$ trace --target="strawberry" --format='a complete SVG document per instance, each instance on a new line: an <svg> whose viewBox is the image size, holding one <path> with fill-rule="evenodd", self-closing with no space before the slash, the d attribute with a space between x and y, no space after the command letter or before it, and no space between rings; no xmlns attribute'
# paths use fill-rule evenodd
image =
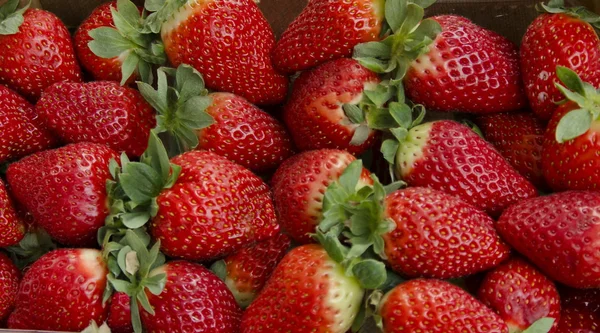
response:
<svg viewBox="0 0 600 333"><path fill-rule="evenodd" d="M510 164L518 172L538 188L545 189L546 185L542 171L542 147L545 130L544 124L531 113L497 113L499 114L480 115L475 121L484 134L486 140L493 144L494 146Z"/></svg>
<svg viewBox="0 0 600 333"><path fill-rule="evenodd" d="M362 113L369 101L369 95L364 91L369 90L374 91L380 81L376 74L361 65L356 61L351 59L338 59L324 64L310 71L302 73L294 83L291 96L284 108L284 120L297 147L301 150L310 150L327 148L347 150L353 154L358 155L374 144L376 136L376 132L372 130L374 120Z"/></svg>
<svg viewBox="0 0 600 333"><path fill-rule="evenodd" d="M571 289L565 289L561 291L562 308L561 317L558 327L557 333L592 333L600 331L600 289L587 289L583 290Z"/></svg>
<svg viewBox="0 0 600 333"><path fill-rule="evenodd" d="M107 322L110 328L112 333L130 333L134 331L131 320L130 303L130 297L125 293L117 292L112 295Z"/></svg>
<svg viewBox="0 0 600 333"><path fill-rule="evenodd" d="M597 15L591 13L582 7L574 8L565 8L563 0L550 1L548 5L542 5L542 10L546 12L534 20L527 30L523 38L521 46L521 65L525 87L530 104L535 114L543 120L549 120L558 106L554 103L562 99L560 92L554 85L557 80L556 71L557 66L565 66L571 69L581 76L584 81L589 82L595 87L600 87L600 41L593 27L600 27L597 21Z"/></svg>
<svg viewBox="0 0 600 333"><path fill-rule="evenodd" d="M152 31L161 33L164 49L170 63L176 67L182 64L189 64L200 72L205 77L207 88L219 91L230 92L245 98L253 104L277 104L284 100L287 92L288 81L286 77L276 72L271 62L271 53L275 45L275 38L267 21L253 0L187 0L172 4L166 0L163 6L155 6L155 2L146 2L146 8L156 12L148 17Z"/></svg>
<svg viewBox="0 0 600 333"><path fill-rule="evenodd" d="M12 329L31 329L63 331L81 331L89 325L93 320L100 324L106 319L108 312L108 306L103 303L102 298L107 282L108 269L102 258L100 251L92 249L59 249L45 255L37 261L25 272L16 297L15 310L9 317L8 326Z"/></svg>
<svg viewBox="0 0 600 333"><path fill-rule="evenodd" d="M387 293L380 302L378 313L382 319L384 333L417 332L442 333L508 333L507 327L501 318L466 292L458 287L444 281L429 279L415 279L399 285Z"/></svg>
<svg viewBox="0 0 600 333"><path fill-rule="evenodd" d="M322 149L322 150L309 151L298 154L285 161L277 170L271 180L275 206L278 214L279 222L287 234L297 242L302 243L314 242L310 235L315 232L316 227L322 218L323 202L325 191L332 182L336 181L349 164L355 160L354 156L347 152L339 150ZM368 170L363 169L358 186L361 187L372 183Z"/></svg>
<svg viewBox="0 0 600 333"><path fill-rule="evenodd" d="M512 258L487 274L478 292L478 299L498 313L508 326L510 332L522 332L541 319L546 318L553 320L552 329L546 332L551 333L556 332L560 315L560 300L558 292L553 282L533 266L520 258Z"/></svg>
<svg viewBox="0 0 600 333"><path fill-rule="evenodd" d="M548 125L544 139L543 148L542 164L544 175L550 187L556 191L573 190L597 190L600 183L600 159L595 152L600 148L598 141L600 133L600 109L598 109L600 92L595 90L589 83L583 83L576 73L565 67L557 67L557 76L567 87L556 84L568 99L557 108Z"/></svg>
<svg viewBox="0 0 600 333"><path fill-rule="evenodd" d="M31 101L37 100L45 88L56 82L65 81L81 82L81 73L77 62L68 30L58 17L51 13L40 9L17 9L19 0L9 0L0 8L0 45L4 45L0 50L0 84L5 84Z"/></svg>
<svg viewBox="0 0 600 333"><path fill-rule="evenodd" d="M156 122L152 108L142 97L139 92L133 89L119 86L117 82L103 81L97 81L88 83L71 83L65 82L57 83L45 90L36 106L36 111L48 127L65 142L71 143L82 142L94 142L104 144L119 152L123 151L132 156L140 156L145 149L148 141L149 131L155 126Z"/></svg>
<svg viewBox="0 0 600 333"><path fill-rule="evenodd" d="M5 323L5 321L13 310L21 276L20 272L10 258L3 253L0 253L0 322Z"/></svg>
<svg viewBox="0 0 600 333"><path fill-rule="evenodd" d="M23 221L19 215L7 190L4 182L0 177L0 229L2 232L0 235L0 247L7 247L19 243L24 236L25 232L25 226Z"/></svg>
<svg viewBox="0 0 600 333"><path fill-rule="evenodd" d="M350 56L355 45L360 43L378 40L382 29L384 9L384 1L378 0L355 0L351 1L333 0L317 0L308 2L308 4L296 19L287 28L273 50L273 61L276 68L282 72L289 73L310 69L329 60Z"/></svg>
<svg viewBox="0 0 600 333"><path fill-rule="evenodd" d="M364 292L356 279L346 275L342 266L329 257L327 253L320 245L310 244L298 247L289 252L276 268L263 290L243 314L240 333L279 332L294 333L317 332L344 333L350 328L358 312Z"/></svg>
<svg viewBox="0 0 600 333"><path fill-rule="evenodd" d="M107 198L105 187L106 182L110 177L108 166L110 160L118 157L116 152L104 146L91 143L77 143L60 148L36 153L10 165L7 172L7 179L16 200L32 213L35 219L54 239L63 244L71 246L91 246L96 244L96 234L99 228L104 225L104 221L109 212L106 202Z"/></svg>
<svg viewBox="0 0 600 333"><path fill-rule="evenodd" d="M596 240L600 227L600 193L581 191L568 191L522 201L508 208L499 219L496 226L501 236L518 251L526 257L552 279L567 285L578 288L600 288L600 261L598 257L600 245Z"/></svg>
<svg viewBox="0 0 600 333"><path fill-rule="evenodd" d="M52 134L45 127L36 114L32 105L22 97L5 86L0 85L0 100L2 100L0 107L0 118L4 120L0 124L0 163L27 155L41 150L48 149L57 143Z"/></svg>
<svg viewBox="0 0 600 333"><path fill-rule="evenodd" d="M243 249L228 257L213 264L211 268L226 284L235 297L237 302L242 308L246 308L253 301L264 286L273 271L285 254L291 243L290 238L284 234L280 234L272 238L259 243L254 246Z"/></svg>

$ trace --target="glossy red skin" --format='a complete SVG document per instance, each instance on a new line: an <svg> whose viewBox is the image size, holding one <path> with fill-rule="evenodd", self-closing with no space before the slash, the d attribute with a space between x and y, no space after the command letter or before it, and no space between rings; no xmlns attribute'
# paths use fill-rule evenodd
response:
<svg viewBox="0 0 600 333"><path fill-rule="evenodd" d="M531 113L497 113L499 114L481 115L476 119L476 123L482 131L486 140L493 144L494 146L519 173L538 188L545 189L547 186L542 171L542 147L544 139L545 125Z"/></svg>
<svg viewBox="0 0 600 333"><path fill-rule="evenodd" d="M131 321L130 298L127 294L120 292L115 292L112 296L109 310L109 314L107 319L107 323L110 328L112 333L133 333L133 326Z"/></svg>
<svg viewBox="0 0 600 333"><path fill-rule="evenodd" d="M171 162L182 167L182 171L175 185L171 188L163 191L157 199L159 209L150 226L150 231L154 238L161 241L161 250L169 256L195 261L209 261L228 255L246 246L275 236L279 231L270 190L262 180L248 170L214 153L206 151L193 151L175 157Z"/></svg>
<svg viewBox="0 0 600 333"><path fill-rule="evenodd" d="M120 82L122 78L121 71L122 61L117 57L108 59L99 57L92 52L87 44L93 40L89 33L92 30L102 27L115 27L112 16L111 8L116 9L116 0L102 4L93 10L90 16L83 21L77 30L74 35L74 45L77 57L81 65L87 72L91 73L95 80L100 81L115 81ZM137 75L134 73L127 83L132 83L137 79Z"/></svg>
<svg viewBox="0 0 600 333"><path fill-rule="evenodd" d="M600 42L593 27L589 24L581 20L565 14L542 14L530 25L523 38L521 46L521 68L526 91L531 107L537 116L544 120L550 119L558 106L553 102L563 100L564 96L553 84L558 81L556 75L556 66L561 65L572 69L580 76L583 81L588 82L596 87L600 87Z"/></svg>
<svg viewBox="0 0 600 333"><path fill-rule="evenodd" d="M80 69L76 59L70 34L65 26L55 14L39 9L29 9L24 14L24 22L19 28L19 32L12 35L0 35L0 58L0 84L4 84L16 91L31 101L37 101L44 89L56 82L64 81L81 82L82 78Z"/></svg>
<svg viewBox="0 0 600 333"><path fill-rule="evenodd" d="M105 188L107 179L111 178L108 167L110 159L118 159L118 153L104 146L92 143L77 143L60 148L36 153L10 165L7 172L7 179L15 199L31 213L40 226L44 228L52 238L65 245L72 246L96 246L97 230L104 225L105 218L109 213Z"/></svg>
<svg viewBox="0 0 600 333"><path fill-rule="evenodd" d="M592 127L587 132L576 138L562 143L556 142L556 129L561 119L569 112L579 108L574 102L569 102L560 106L553 115L550 121L544 138L542 162L543 170L546 180L550 186L554 191L577 190L598 190L600 185L600 157L597 153L600 149L600 121L594 120Z"/></svg>
<svg viewBox="0 0 600 333"><path fill-rule="evenodd" d="M600 232L600 193L589 191L568 191L522 201L508 208L499 219L496 226L501 236L518 251L525 256L543 272L554 280L576 288L600 288L600 244L597 240Z"/></svg>
<svg viewBox="0 0 600 333"><path fill-rule="evenodd" d="M279 104L285 99L288 87L288 81L286 77L276 72L271 62L271 53L275 45L275 37L267 21L253 0L188 0L185 6L181 7L178 13L172 15L163 25L161 34L167 56L172 66L176 67L183 63L191 65L203 75L207 88L217 91L230 92L245 98L255 105ZM175 17L188 8L192 8L188 13L186 18L173 28Z"/></svg>
<svg viewBox="0 0 600 333"><path fill-rule="evenodd" d="M207 128L198 131L199 142L198 149L210 150L235 162L255 172L264 172L274 169L286 159L294 154L290 137L282 124L269 114L250 103L244 98L228 93L214 93L210 95L213 101L211 106L205 111L215 119L215 123Z"/></svg>
<svg viewBox="0 0 600 333"><path fill-rule="evenodd" d="M486 212L493 217L497 216L507 207L528 198L537 196L537 191L533 185L520 175L510 165L494 147L479 136L468 127L453 121L442 120L434 123L429 135L427 143L422 149L424 155L415 165L411 173L403 179L411 186L420 186L433 188L458 197Z"/></svg>
<svg viewBox="0 0 600 333"><path fill-rule="evenodd" d="M5 321L13 310L16 297L19 286L19 282L21 278L21 273L8 256L1 252L0 253L0 322L5 323Z"/></svg>
<svg viewBox="0 0 600 333"><path fill-rule="evenodd" d="M85 249L95 253L95 257L88 262L79 257L82 249L59 249L46 254L33 264L25 273L18 290L16 301L15 310L9 317L8 326L12 329L30 329L78 332L89 326L92 319L98 323L104 322L108 314L108 305L102 305L102 296L107 283L106 277L108 270L102 259L102 254L97 250Z"/></svg>
<svg viewBox="0 0 600 333"><path fill-rule="evenodd" d="M561 318L556 333L595 333L600 331L600 289L563 289L561 291L562 309Z"/></svg>
<svg viewBox="0 0 600 333"><path fill-rule="evenodd" d="M391 193L385 200L385 217L395 222L396 228L383 236L385 244L385 254L392 269L406 277L423 277L444 279L462 277L480 272L496 266L509 257L510 249L500 238L494 228L494 221L482 211L453 196L428 188L412 187Z"/></svg>
<svg viewBox="0 0 600 333"><path fill-rule="evenodd" d="M151 315L144 310L141 311L142 323L147 333L169 332L176 333L238 333L242 311L237 305L233 296L224 283L209 270L199 264L183 261L172 261L161 267L166 274L166 282L164 290L158 296L146 291L149 301L155 311L155 316Z"/></svg>
<svg viewBox="0 0 600 333"><path fill-rule="evenodd" d="M404 79L407 95L415 103L424 105L428 109L446 112L492 113L514 111L522 108L528 103L521 82L518 48L506 38L479 26L464 17L449 15L432 17L442 26L442 31L431 46L429 52L413 62Z"/></svg>
<svg viewBox="0 0 600 333"><path fill-rule="evenodd" d="M263 288L275 268L285 255L291 244L291 240L286 234L280 234L270 239L259 243L254 246L243 249L224 259L227 270L227 278L235 281L235 287L238 293L251 293L256 297Z"/></svg>
<svg viewBox="0 0 600 333"><path fill-rule="evenodd" d="M342 105L350 102L363 93L365 83L380 83L377 75L359 64L356 60L344 58L328 62L300 75L294 83L291 95L284 109L284 120L296 145L300 150L331 149L339 149L346 150L355 155L362 153L372 146L376 139L376 131L371 131L369 137L363 144L357 146L349 145L357 125L351 124L342 109ZM352 125L344 125L339 122L346 122Z"/></svg>
<svg viewBox="0 0 600 333"><path fill-rule="evenodd" d="M384 333L418 332L439 333L508 333L508 328L501 318L490 309L486 307L465 291L445 281L429 279L414 279L399 285L387 294L382 301L379 312L383 319Z"/></svg>
<svg viewBox="0 0 600 333"><path fill-rule="evenodd" d="M125 152L131 156L139 156L143 153L147 146L150 130L156 126L156 122L154 109L149 105L137 90L120 86L117 82L107 81L97 81L86 83L75 83L63 82L55 84L44 91L36 106L36 111L48 127L65 142L69 143L84 142L94 142L106 145L119 152Z"/></svg>
<svg viewBox="0 0 600 333"><path fill-rule="evenodd" d="M23 221L19 215L16 209L3 180L0 177L0 230L2 231L0 234L0 247L5 247L18 244L23 237L25 232L25 226Z"/></svg>
<svg viewBox="0 0 600 333"><path fill-rule="evenodd" d="M316 242L309 234L315 232L316 227L322 218L322 202L328 186L339 178L348 165L357 159L347 152L341 150L327 149L311 151L303 152L294 156L287 160L279 167L271 180L271 184L274 196L274 201L280 223L285 232L297 242L303 244ZM372 184L369 171L363 168L360 181L365 184Z"/></svg>
<svg viewBox="0 0 600 333"><path fill-rule="evenodd" d="M378 4L373 4L374 0L355 0L351 1L337 0L317 0L308 2L308 4L296 19L287 28L277 43L273 52L273 61L276 68L283 73L292 73L309 69L331 60L342 58L351 57L354 47L361 43L379 40L383 19L383 9L378 16L375 8Z"/></svg>
<svg viewBox="0 0 600 333"><path fill-rule="evenodd" d="M487 274L479 290L477 298L484 304L498 313L512 331L518 332L523 331L540 319L549 317L555 319L553 327L548 333L556 332L561 311L559 294L553 282L532 265L519 258L512 258Z"/></svg>
<svg viewBox="0 0 600 333"><path fill-rule="evenodd" d="M0 105L0 133L0 163L21 157L37 151L47 149L53 146L57 143L55 138L45 127L34 110L34 107L25 99L4 85L0 85L0 99L2 102Z"/></svg>

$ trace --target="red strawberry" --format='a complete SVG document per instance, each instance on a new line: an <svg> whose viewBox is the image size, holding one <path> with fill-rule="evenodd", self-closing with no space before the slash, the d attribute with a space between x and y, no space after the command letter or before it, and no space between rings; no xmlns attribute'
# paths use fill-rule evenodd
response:
<svg viewBox="0 0 600 333"><path fill-rule="evenodd" d="M253 0L188 0L180 7L166 6L160 11L154 14L158 16L157 22L162 23L160 30L165 51L171 64L177 67L181 64L189 64L200 72L205 78L207 87L214 90L234 93L245 98L254 104L277 104L285 99L288 83L287 78L277 73L272 65L270 56L275 44L275 39L271 28Z"/></svg>
<svg viewBox="0 0 600 333"><path fill-rule="evenodd" d="M80 331L89 326L92 320L101 323L106 319L108 312L108 307L102 303L102 296L107 283L108 270L100 251L91 249L59 249L45 255L37 261L26 271L17 293L15 309L9 318L8 325L10 329L31 329L65 331Z"/></svg>
<svg viewBox="0 0 600 333"><path fill-rule="evenodd" d="M7 24L1 26L0 34L0 83L8 86L27 98L33 101L38 99L44 89L56 82L65 81L81 82L81 73L77 63L69 32L57 16L47 11L36 9L16 9L20 1L12 0L5 3L2 7L3 14L0 23L8 21L15 22L18 17L23 17L23 23L19 25Z"/></svg>
<svg viewBox="0 0 600 333"><path fill-rule="evenodd" d="M239 325L242 314L241 310L236 303L234 297L223 282L209 270L200 265L183 261L172 261L162 266L157 268L150 273L149 277L165 274L166 278L165 287L158 296L146 291L149 302L156 313L152 315L145 311L141 311L142 324L147 332L198 333L239 333Z"/></svg>
<svg viewBox="0 0 600 333"><path fill-rule="evenodd" d="M8 256L0 252L0 322L5 323L5 321L13 310L17 293L19 286L19 281L21 277L21 273Z"/></svg>
<svg viewBox="0 0 600 333"><path fill-rule="evenodd" d="M562 307L561 318L556 333L594 333L600 331L600 289L586 289L584 290L570 289L561 290Z"/></svg>
<svg viewBox="0 0 600 333"><path fill-rule="evenodd" d="M107 147L91 143L77 143L60 148L36 153L10 165L7 172L7 180L15 197L26 209L32 213L36 221L57 241L66 245L75 246L91 246L96 244L96 234L99 228L103 226L108 213L106 189L106 182L110 177L108 165L111 159L117 158L118 154Z"/></svg>
<svg viewBox="0 0 600 333"><path fill-rule="evenodd" d="M557 108L548 125L543 146L542 164L544 175L548 183L554 191L575 190L598 190L600 183L600 158L596 152L600 149L600 144L598 140L600 133L600 112L595 101L600 97L600 92L596 91L590 84L582 82L574 72L564 67L557 67L558 76L572 91L560 86L559 87L569 99Z"/></svg>
<svg viewBox="0 0 600 333"><path fill-rule="evenodd" d="M583 80L589 82L595 87L600 87L600 41L592 25L586 21L591 18L578 8L569 9L562 6L564 1L550 1L549 5L544 7L555 14L542 14L529 26L523 38L521 46L521 65L525 87L530 104L533 110L538 117L544 120L550 119L557 107L554 102L562 100L560 92L554 85L557 80L555 72L557 65L566 66L582 76ZM551 9L552 3L560 5Z"/></svg>
<svg viewBox="0 0 600 333"><path fill-rule="evenodd" d="M560 299L554 283L530 264L520 258L513 258L488 273L479 290L478 297L484 304L498 313L508 326L510 332L521 332L525 330L537 321L543 318L554 318L554 323L548 333L556 332L560 315Z"/></svg>
<svg viewBox="0 0 600 333"><path fill-rule="evenodd" d="M320 245L312 244L298 247L289 252L276 268L263 290L243 315L240 333L280 332L293 333L320 332L344 333L351 327L360 307L364 292L354 277L347 276L341 266L327 255L327 253Z"/></svg>
<svg viewBox="0 0 600 333"><path fill-rule="evenodd" d="M486 140L490 142L518 172L538 188L545 188L546 186L542 172L542 149L543 137L545 130L544 124L530 113L498 113L500 114L482 115L475 120L477 124L482 131Z"/></svg>
<svg viewBox="0 0 600 333"><path fill-rule="evenodd" d="M349 164L356 159L348 152L337 150L322 149L313 151L304 152L294 156L284 162L275 173L271 181L274 197L274 201L281 226L296 242L307 243L314 241L309 234L314 233L317 225L321 221L324 195L327 188L332 182L336 181ZM360 180L359 187L373 183L368 170L363 169Z"/></svg>
<svg viewBox="0 0 600 333"><path fill-rule="evenodd" d="M0 104L0 118L3 120L0 123L0 163L21 157L37 151L49 148L56 144L56 141L40 120L34 110L33 106L22 97L15 92L0 84L0 100L2 100L2 104Z"/></svg>
<svg viewBox="0 0 600 333"><path fill-rule="evenodd" d="M123 151L132 156L140 156L145 149L148 141L149 131L155 126L156 122L152 108L136 90L119 86L117 82L103 81L86 83L57 83L45 90L36 107L37 112L51 130L60 137L63 141L71 143L82 142L94 142L104 144L117 151Z"/></svg>
<svg viewBox="0 0 600 333"><path fill-rule="evenodd" d="M508 333L508 328L501 318L470 295L465 291L445 281L422 279L415 279L399 285L386 294L380 303L378 311L383 320L383 329L385 333L416 332L443 333Z"/></svg>
<svg viewBox="0 0 600 333"><path fill-rule="evenodd" d="M284 120L297 147L301 150L310 150L327 148L347 150L353 154L358 155L374 144L376 136L376 132L367 127L369 120L363 115L356 117L349 114L348 108L357 108L359 113L363 113L360 109L367 98L364 91L374 89L380 81L376 74L362 66L357 61L350 59L338 59L324 64L310 71L302 73L299 78L295 81L291 95L285 107Z"/></svg>
<svg viewBox="0 0 600 333"><path fill-rule="evenodd" d="M497 223L497 229L501 236L518 251L526 257L552 279L576 288L600 288L600 259L597 255L600 251L600 244L597 240L600 229L600 192L570 191L522 201L508 208L502 215Z"/></svg>
<svg viewBox="0 0 600 333"><path fill-rule="evenodd" d="M0 235L0 247L5 247L14 245L19 243L24 236L25 232L25 226L23 221L16 210L12 200L10 197L3 180L0 178L0 229L2 231Z"/></svg>
<svg viewBox="0 0 600 333"><path fill-rule="evenodd" d="M277 265L281 260L290 246L290 238L282 233L272 238L257 244L251 247L245 248L226 258L213 264L211 268L226 284L235 297L237 302L242 308L246 308L256 297L262 289Z"/></svg>
<svg viewBox="0 0 600 333"><path fill-rule="evenodd" d="M130 333L134 331L131 320L130 303L130 297L125 293L117 292L112 295L107 322L110 328L112 333Z"/></svg>
<svg viewBox="0 0 600 333"><path fill-rule="evenodd" d="M351 1L333 0L314 0L308 2L307 6L289 26L278 41L273 52L273 61L277 69L285 73L291 73L312 68L329 60L350 56L355 45L364 42L378 40L381 32L384 13L384 2L379 0L355 0Z"/></svg>
<svg viewBox="0 0 600 333"><path fill-rule="evenodd" d="M424 186L439 190L458 197L493 216L499 215L504 209L512 204L537 195L535 187L515 171L502 156L488 143L480 137L468 127L453 121L443 120L419 125L410 129L405 139L401 142L396 155L396 173L411 186Z"/></svg>

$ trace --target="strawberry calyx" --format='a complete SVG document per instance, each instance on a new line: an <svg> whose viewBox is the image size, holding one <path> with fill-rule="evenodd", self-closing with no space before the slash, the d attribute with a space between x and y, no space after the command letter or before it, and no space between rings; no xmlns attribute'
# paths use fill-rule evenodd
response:
<svg viewBox="0 0 600 333"><path fill-rule="evenodd" d="M562 143L576 138L587 132L591 127L593 122L599 119L600 115L600 92L595 89L591 84L582 81L575 71L563 66L557 66L556 72L557 76L564 86L557 82L555 85L563 94L567 98L562 103L569 101L577 105L579 108L569 112L561 118L557 126L555 136L557 142Z"/></svg>
<svg viewBox="0 0 600 333"><path fill-rule="evenodd" d="M194 148L200 143L196 131L207 127L213 124L215 120L205 111L212 103L212 99L208 94L202 75L191 66L183 64L176 69L168 68L161 68L157 71L158 83L157 89L144 82L138 82L138 87L141 94L157 112L157 126L154 130L158 133L168 133L171 139L171 145L168 150L172 157ZM174 79L173 85L169 86L167 74Z"/></svg>
<svg viewBox="0 0 600 333"><path fill-rule="evenodd" d="M550 0L548 4L542 3L537 3L536 8L540 13L561 14L565 14L581 19L581 20L590 24L597 29L600 29L600 16L587 8L583 6L571 7L565 6L564 0Z"/></svg>
<svg viewBox="0 0 600 333"><path fill-rule="evenodd" d="M159 33L162 27L162 24L172 16L178 9L186 4L188 0L146 0L144 4L146 10L152 13L147 17L147 27L154 33Z"/></svg>
<svg viewBox="0 0 600 333"><path fill-rule="evenodd" d="M87 44L90 49L98 57L111 59L117 57L122 61L121 71L122 75L121 85L125 84L134 72L138 73L143 82L153 83L152 65L163 65L166 61L166 56L160 36L149 29L147 22L144 18L145 13L141 13L136 5L129 0L117 0L117 9L111 8L114 27L102 27L91 30L88 34L94 39Z"/></svg>
<svg viewBox="0 0 600 333"><path fill-rule="evenodd" d="M538 320L531 325L526 329L521 332L522 333L547 333L551 331L553 327L555 320L555 318L546 317ZM521 331L515 331L515 333L519 333Z"/></svg>
<svg viewBox="0 0 600 333"><path fill-rule="evenodd" d="M24 235L23 239L18 244L5 248L14 263L21 270L33 263L45 254L54 250L57 249L57 245L53 241L46 231L40 227L35 227Z"/></svg>
<svg viewBox="0 0 600 333"><path fill-rule="evenodd" d="M9 35L16 34L19 30L20 26L23 24L24 20L23 14L27 11L31 3L30 1L23 7L19 9L18 8L20 1L18 0L9 0L0 7L0 35Z"/></svg>

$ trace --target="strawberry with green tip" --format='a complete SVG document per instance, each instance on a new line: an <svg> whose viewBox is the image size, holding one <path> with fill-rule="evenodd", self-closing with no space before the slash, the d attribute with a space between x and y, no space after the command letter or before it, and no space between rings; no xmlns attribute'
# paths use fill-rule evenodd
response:
<svg viewBox="0 0 600 333"><path fill-rule="evenodd" d="M0 323L5 323L7 318L13 310L18 290L21 277L21 273L20 271L6 254L0 252Z"/></svg>
<svg viewBox="0 0 600 333"><path fill-rule="evenodd" d="M551 325L543 332L552 333L556 332L561 312L559 294L553 282L533 266L522 259L516 257L498 266L487 274L478 291L478 299L498 313L508 326L510 333L534 331L534 325Z"/></svg>
<svg viewBox="0 0 600 333"><path fill-rule="evenodd" d="M24 223L17 211L15 207L3 180L0 177L0 229L2 232L0 235L0 247L5 247L18 244L23 238L26 232Z"/></svg>
<svg viewBox="0 0 600 333"><path fill-rule="evenodd" d="M596 153L600 148L599 138L600 134L600 92L588 83L582 81L575 72L565 67L558 66L557 71L557 76L567 87L557 84L558 89L566 96L566 100L557 108L548 125L544 140L542 162L543 172L546 180L552 189L556 191L575 190L598 190L600 185L600 156Z"/></svg>
<svg viewBox="0 0 600 333"><path fill-rule="evenodd" d="M77 62L70 35L66 27L56 15L44 10L23 8L17 9L20 0L9 0L0 7L0 45L4 46L0 50L0 84L6 85L31 101L37 100L45 89L54 83L63 81L82 82L81 72Z"/></svg>

